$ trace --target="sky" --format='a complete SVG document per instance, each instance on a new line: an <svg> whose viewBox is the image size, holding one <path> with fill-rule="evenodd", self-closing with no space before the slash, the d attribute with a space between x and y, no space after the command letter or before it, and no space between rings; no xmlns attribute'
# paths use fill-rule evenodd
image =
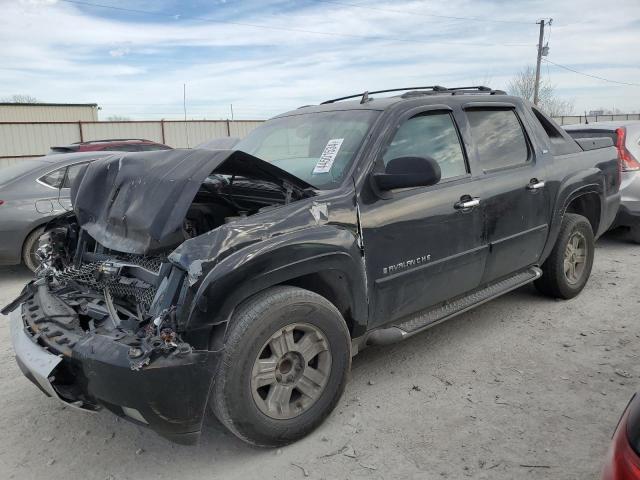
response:
<svg viewBox="0 0 640 480"><path fill-rule="evenodd" d="M183 118L183 85L186 85L187 118L230 119L232 104L235 119L263 119L303 105L369 90L426 85L462 86L483 84L503 90L520 68L535 64L540 18L554 18L546 32L550 61L587 74L634 85L623 85L582 75L542 62L542 76L555 86L557 96L574 102L574 114L601 108L640 112L640 0L551 0L547 1L509 0L385 0L85 0L0 0L0 98L23 93L45 102L98 103L102 121L114 115L137 119Z"/></svg>

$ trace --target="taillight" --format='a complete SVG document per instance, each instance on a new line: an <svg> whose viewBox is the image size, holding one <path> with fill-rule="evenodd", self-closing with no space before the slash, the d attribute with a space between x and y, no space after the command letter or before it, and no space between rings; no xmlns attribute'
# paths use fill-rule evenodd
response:
<svg viewBox="0 0 640 480"><path fill-rule="evenodd" d="M640 458L631 446L627 434L627 427L631 408L627 407L615 431L607 456L606 462L602 472L601 480L640 480Z"/></svg>
<svg viewBox="0 0 640 480"><path fill-rule="evenodd" d="M6 202L4 200L0 200L0 206L4 204Z"/></svg>
<svg viewBox="0 0 640 480"><path fill-rule="evenodd" d="M616 143L616 147L618 151L618 156L620 163L622 171L633 171L640 170L640 163L626 147L626 127L621 127L616 129L617 139Z"/></svg>

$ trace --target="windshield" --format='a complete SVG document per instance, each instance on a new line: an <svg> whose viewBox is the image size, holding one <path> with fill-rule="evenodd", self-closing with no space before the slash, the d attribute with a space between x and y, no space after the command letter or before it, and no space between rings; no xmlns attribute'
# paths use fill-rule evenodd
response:
<svg viewBox="0 0 640 480"><path fill-rule="evenodd" d="M349 110L312 113L283 117L270 120L254 130L238 144L235 148L268 162L320 189L336 188L341 182L362 143L365 136L379 112L370 110Z"/></svg>

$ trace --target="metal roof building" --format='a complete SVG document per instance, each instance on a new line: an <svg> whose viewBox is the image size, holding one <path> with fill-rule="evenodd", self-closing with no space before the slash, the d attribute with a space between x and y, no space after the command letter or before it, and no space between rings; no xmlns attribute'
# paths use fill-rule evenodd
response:
<svg viewBox="0 0 640 480"><path fill-rule="evenodd" d="M68 104L46 103L0 103L0 122L65 122L88 121L98 121L98 108L97 104Z"/></svg>

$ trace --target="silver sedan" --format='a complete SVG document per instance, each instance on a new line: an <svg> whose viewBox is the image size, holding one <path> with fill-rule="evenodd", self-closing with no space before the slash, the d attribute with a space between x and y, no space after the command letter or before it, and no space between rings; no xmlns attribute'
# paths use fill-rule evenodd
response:
<svg viewBox="0 0 640 480"><path fill-rule="evenodd" d="M55 217L71 209L70 194L70 187L75 177L82 167L92 160L114 154L114 152L89 152L53 155L24 160L9 166L0 167L0 265L7 265L23 263L31 270L35 270L39 262L36 255L39 239L46 223Z"/></svg>
<svg viewBox="0 0 640 480"><path fill-rule="evenodd" d="M607 137L611 138L618 151L622 179L620 188L621 196L621 202L618 214L612 228L623 226L630 228L632 238L636 243L640 243L640 121L608 121L587 124L569 125L562 127L574 138L580 138Z"/></svg>

